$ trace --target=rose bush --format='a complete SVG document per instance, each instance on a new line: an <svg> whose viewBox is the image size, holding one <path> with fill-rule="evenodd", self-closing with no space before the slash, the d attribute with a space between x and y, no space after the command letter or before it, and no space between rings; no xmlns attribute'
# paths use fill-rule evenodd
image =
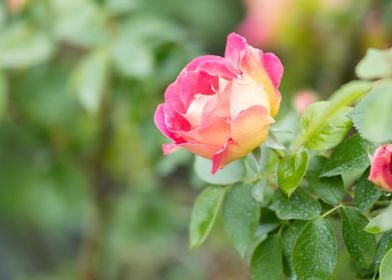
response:
<svg viewBox="0 0 392 280"><path fill-rule="evenodd" d="M281 98L278 88L283 72L283 67L278 57L271 53L265 53L248 45L245 39L234 33L228 35L226 48L224 57L209 55L199 57L191 61L181 72L175 81L169 85L165 93L165 102L159 105L156 110L154 119L157 126L164 135L173 140L173 144L163 144L163 150L166 155L180 148L185 148L193 153L212 160L212 174L216 173L219 168L223 168L227 163L244 156L261 144L268 137L269 125L274 122L273 118L278 112Z"/></svg>
<svg viewBox="0 0 392 280"><path fill-rule="evenodd" d="M385 191L392 192L392 144L388 144L390 145L385 145L378 147L374 155L372 162L370 171L369 180L379 187Z"/></svg>
<svg viewBox="0 0 392 280"><path fill-rule="evenodd" d="M392 222L390 218L392 211L391 196L377 189L374 183L383 190L391 191L392 144L382 146L376 151L372 164L368 157L380 143L392 143L390 107L392 103L390 75L392 69L388 62L392 57L390 50L384 51L370 50L355 70L360 80L350 82L337 89L328 100L316 102L318 97L308 91L298 94L291 110L285 111L266 142L252 154L212 176L205 162L199 158L195 162L195 172L208 185L199 195L192 210L189 231L189 242L191 250L197 248L205 242L217 220L221 219L224 230L241 257L249 264L253 280L287 279L341 279L341 267L350 267L353 279L392 279ZM175 142L164 146L165 153L183 147L213 160L213 173L230 161L245 155L266 139L269 127L279 107L280 96L277 90L282 68L277 57L251 48L239 35L229 35L225 57L205 56L191 62L166 92L165 103L160 105L156 113L156 123L163 133ZM352 258L343 260L339 257L348 253ZM380 238L374 234L383 234Z"/></svg>

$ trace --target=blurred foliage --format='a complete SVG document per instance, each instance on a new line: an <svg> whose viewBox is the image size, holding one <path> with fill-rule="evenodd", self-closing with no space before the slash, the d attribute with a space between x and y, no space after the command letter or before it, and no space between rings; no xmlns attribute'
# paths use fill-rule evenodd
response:
<svg viewBox="0 0 392 280"><path fill-rule="evenodd" d="M160 144L164 141L152 123L153 113L166 87L190 59L205 52L222 54L226 35L236 28L243 15L242 2L234 0L7 0L0 3L0 279L171 279L230 279L246 279L248 274L233 251L227 251L224 235L218 233L204 249L189 254L186 236L191 206L201 183L190 171L191 155L182 152L166 158L161 157ZM351 69L368 46L381 47L386 44L392 29L392 3L388 1L362 1L353 1L347 8L330 11L309 5L310 1L299 1L292 13L292 24L280 33L278 43L270 44L282 57L286 70L282 93L289 96L302 88L314 88L325 95L352 75ZM367 20L371 15L376 21Z"/></svg>

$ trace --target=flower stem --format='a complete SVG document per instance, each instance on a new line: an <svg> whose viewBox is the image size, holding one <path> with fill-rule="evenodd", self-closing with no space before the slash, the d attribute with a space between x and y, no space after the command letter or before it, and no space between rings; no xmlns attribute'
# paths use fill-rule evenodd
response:
<svg viewBox="0 0 392 280"><path fill-rule="evenodd" d="M103 99L100 110L98 115L100 126L95 150L88 162L88 170L90 177L90 192L92 205L88 224L85 230L85 235L82 243L80 255L80 274L79 279L84 280L96 280L101 279L100 274L100 269L103 256L103 252L104 242L110 220L111 201L110 197L114 190L114 184L113 180L106 170L103 164L105 155L111 142L111 125L108 117L110 114L110 107L107 99ZM104 98L107 96L104 93Z"/></svg>
<svg viewBox="0 0 392 280"><path fill-rule="evenodd" d="M279 159L281 159L285 157L285 153L280 150L271 148L272 151L277 155Z"/></svg>
<svg viewBox="0 0 392 280"><path fill-rule="evenodd" d="M342 204L340 204L338 205L324 213L325 214L321 215L321 218L323 218L329 215L335 211L336 210L342 207L343 206L345 205Z"/></svg>

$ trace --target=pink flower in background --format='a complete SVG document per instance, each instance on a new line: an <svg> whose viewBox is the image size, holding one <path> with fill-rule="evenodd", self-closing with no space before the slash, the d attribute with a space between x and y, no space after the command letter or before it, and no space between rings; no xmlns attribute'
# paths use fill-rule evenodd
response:
<svg viewBox="0 0 392 280"><path fill-rule="evenodd" d="M318 96L313 91L309 90L303 90L296 94L293 104L295 109L299 114L303 114L303 113L307 107L318 100Z"/></svg>
<svg viewBox="0 0 392 280"><path fill-rule="evenodd" d="M185 148L193 153L212 160L212 174L216 173L219 168L223 168L226 164L236 159L243 157L261 144L268 137L269 125L274 121L273 117L278 113L281 98L278 88L283 72L283 67L278 57L271 53L265 53L248 45L245 39L233 32L228 36L224 57L209 55L199 57L191 61L181 72L175 81L167 87L165 94L165 102L157 107L154 119L157 126L164 135L173 140L173 144L163 144L163 153L168 154L180 148Z"/></svg>
<svg viewBox="0 0 392 280"><path fill-rule="evenodd" d="M392 144L389 144L378 147L374 155L371 165L370 174L368 179L380 188L388 192L392 192Z"/></svg>
<svg viewBox="0 0 392 280"><path fill-rule="evenodd" d="M311 8L326 12L347 11L355 2L352 0L309 0L305 1L293 0L243 0L246 12L245 18L237 28L239 34L245 37L252 45L259 46L270 45L277 42L281 38L287 37L287 30L298 30L295 32L303 32L303 26L298 24L296 18L299 15L305 15L310 6Z"/></svg>
<svg viewBox="0 0 392 280"><path fill-rule="evenodd" d="M10 11L15 12L19 11L20 10L24 7L26 0L7 0L7 5Z"/></svg>
<svg viewBox="0 0 392 280"><path fill-rule="evenodd" d="M271 42L276 36L282 23L287 17L295 0L244 0L246 11L246 16L242 23L238 26L238 32L246 38L252 44L258 46L262 45L262 44Z"/></svg>

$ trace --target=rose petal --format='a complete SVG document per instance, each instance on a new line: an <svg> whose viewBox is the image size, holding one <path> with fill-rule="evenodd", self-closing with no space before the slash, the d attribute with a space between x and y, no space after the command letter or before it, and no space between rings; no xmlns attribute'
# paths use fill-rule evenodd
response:
<svg viewBox="0 0 392 280"><path fill-rule="evenodd" d="M162 148L164 155L167 155L172 153L180 149L181 147L179 145L173 144L164 144L163 143Z"/></svg>
<svg viewBox="0 0 392 280"><path fill-rule="evenodd" d="M270 112L272 116L276 115L279 109L280 101L280 94L274 85L271 79L264 68L262 61L263 53L259 50L249 46L246 50L245 55L242 56L240 63L240 69L246 74L244 75L249 75L251 79L255 80L261 87L265 89L270 101Z"/></svg>
<svg viewBox="0 0 392 280"><path fill-rule="evenodd" d="M232 79L236 77L240 74L242 74L235 68L234 68L232 64L228 63L228 61L223 58L222 59L221 61L205 61L199 65L195 71L203 71L207 73L212 76L216 76L218 75L226 79Z"/></svg>
<svg viewBox="0 0 392 280"><path fill-rule="evenodd" d="M191 64L195 64L189 68L194 70L190 71L182 71L175 83L179 86L178 95L183 102L186 109L189 106L196 94L204 94L208 95L215 94L219 89L220 84L219 79L231 80L236 77L239 73L223 58L218 59L213 56L206 56L209 57L214 57L213 61L206 58L202 59L198 59L197 63L191 61Z"/></svg>
<svg viewBox="0 0 392 280"><path fill-rule="evenodd" d="M218 77L212 76L205 72L185 72L181 78L178 82L180 84L181 90L180 97L186 109L189 107L193 100L195 95L199 94L210 95L215 94L214 87L218 85Z"/></svg>
<svg viewBox="0 0 392 280"><path fill-rule="evenodd" d="M232 161L243 157L257 147L267 138L269 125L273 120L268 114L265 108L261 106L254 106L240 113L236 119L232 122L231 129L231 136L222 148L217 151L212 157L212 174L216 173L218 169L223 168L224 166Z"/></svg>
<svg viewBox="0 0 392 280"><path fill-rule="evenodd" d="M195 129L181 133L182 137L188 142L195 143L199 143L214 146L222 146L226 142L229 137L230 131L230 126L225 119L219 118L215 118L207 123L201 123L202 125Z"/></svg>
<svg viewBox="0 0 392 280"><path fill-rule="evenodd" d="M169 138L172 138L172 134L166 127L164 119L164 104L159 104L155 112L154 117L154 122L158 128L163 134Z"/></svg>
<svg viewBox="0 0 392 280"><path fill-rule="evenodd" d="M163 143L162 148L164 155L167 155L172 153L182 148L186 149L191 152L205 158L210 159L212 158L212 155L216 153L220 148L216 146L212 146L203 144L191 143L186 143L176 144L172 143L170 144L164 144Z"/></svg>
<svg viewBox="0 0 392 280"><path fill-rule="evenodd" d="M203 157L206 158L211 159L213 154L217 152L220 148L220 147L210 145L194 143L181 143L183 144L179 144L178 146L186 149L193 153Z"/></svg>
<svg viewBox="0 0 392 280"><path fill-rule="evenodd" d="M182 135L187 141L203 143L204 144L219 146L223 146L228 139L230 131L230 94L231 84L228 84L224 92L211 96L205 104L203 108L198 108L203 110L200 119L199 125L195 127L191 130L183 133Z"/></svg>
<svg viewBox="0 0 392 280"><path fill-rule="evenodd" d="M248 109L240 113L236 119L232 122L231 126L231 130L230 137L237 145L236 149L236 153L245 155L261 144L268 136L268 132L269 124L273 123L274 121L268 114L266 109L261 106L253 106Z"/></svg>
<svg viewBox="0 0 392 280"><path fill-rule="evenodd" d="M368 179L384 190L391 192L392 190L392 144L388 144L379 147L376 151L372 161L369 177Z"/></svg>
<svg viewBox="0 0 392 280"><path fill-rule="evenodd" d="M211 172L213 175L220 169L224 167L226 159L228 155L229 150L228 149L229 143L228 143L225 145L215 153L212 156L212 167Z"/></svg>
<svg viewBox="0 0 392 280"><path fill-rule="evenodd" d="M226 44L225 55L224 53L225 59L226 59L237 69L239 69L239 64L242 56L245 50L248 46L246 39L239 35L235 33L232 33L228 35Z"/></svg>
<svg viewBox="0 0 392 280"><path fill-rule="evenodd" d="M272 81L273 85L277 88L280 84L281 79L283 74L283 66L278 57L272 53L264 53L262 57L262 61L265 69Z"/></svg>
<svg viewBox="0 0 392 280"><path fill-rule="evenodd" d="M189 122L192 126L198 126L200 123L203 112L207 102L214 98L216 96L211 95L207 95L197 94L199 95L195 95L192 102L188 108L187 112L184 116Z"/></svg>
<svg viewBox="0 0 392 280"><path fill-rule="evenodd" d="M243 79L238 79L233 81L231 89L230 110L230 114L232 119L234 119L243 111L253 106L258 105L265 107L270 112L270 100L269 96L263 87L258 83L254 80L249 78L245 78Z"/></svg>
<svg viewBox="0 0 392 280"><path fill-rule="evenodd" d="M185 113L186 109L185 105L184 104L180 98L180 89L179 84L176 79L176 81L170 84L167 88L165 92L165 104L169 106L174 110L179 113Z"/></svg>
<svg viewBox="0 0 392 280"><path fill-rule="evenodd" d="M206 103L203 113L201 117L201 123L209 123L215 118L222 119L226 119L226 121L230 121L230 107L231 99L232 83L228 83L222 91L215 95Z"/></svg>
<svg viewBox="0 0 392 280"><path fill-rule="evenodd" d="M223 58L219 56L213 55L204 55L194 59L186 65L183 71L193 71L201 64L206 61L222 61Z"/></svg>
<svg viewBox="0 0 392 280"><path fill-rule="evenodd" d="M181 132L182 131L188 131L192 128L191 127L190 123L180 114L174 110L169 106L172 104L167 104L163 107L164 115L164 121L166 128L170 133L171 131L171 138L175 140L179 138L179 137L174 134Z"/></svg>

